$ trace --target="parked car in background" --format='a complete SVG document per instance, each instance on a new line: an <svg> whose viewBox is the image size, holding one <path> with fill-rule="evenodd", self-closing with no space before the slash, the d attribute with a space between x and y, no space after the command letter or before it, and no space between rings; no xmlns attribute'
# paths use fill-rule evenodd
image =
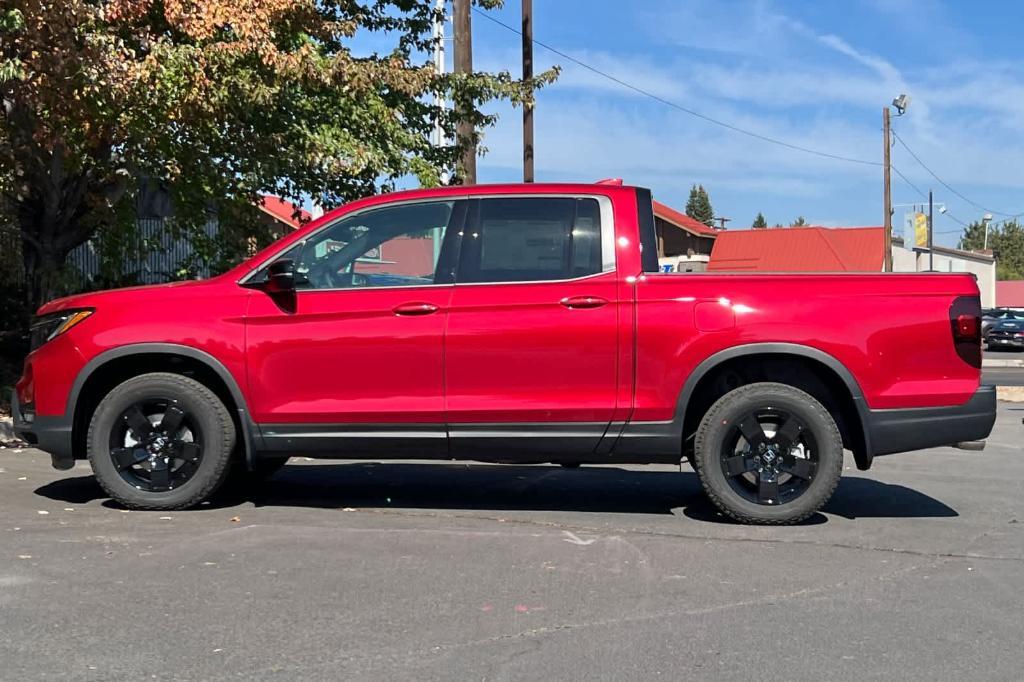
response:
<svg viewBox="0 0 1024 682"><path fill-rule="evenodd" d="M1024 349L1024 318L1014 317L1006 317L992 325L988 331L987 342L990 349L1014 349L1019 350Z"/></svg>
<svg viewBox="0 0 1024 682"><path fill-rule="evenodd" d="M980 289L966 273L782 274L660 272L651 191L617 184L533 184L426 189L372 197L349 204L299 229L238 267L213 279L78 295L45 304L32 324L32 346L13 400L15 428L26 440L51 454L54 467L65 470L87 456L102 488L125 507L150 510L187 508L205 501L239 466L270 473L291 457L463 460L540 464L692 463L709 497L726 514L745 523L792 523L820 510L838 485L846 449L863 470L878 456L985 439L995 422L996 388L981 385Z"/></svg>
<svg viewBox="0 0 1024 682"><path fill-rule="evenodd" d="M1009 319L1019 319L1024 321L1024 314L1015 309L1005 308L992 308L983 310L982 319L982 338L984 342L988 343L988 335L993 325L1001 321Z"/></svg>

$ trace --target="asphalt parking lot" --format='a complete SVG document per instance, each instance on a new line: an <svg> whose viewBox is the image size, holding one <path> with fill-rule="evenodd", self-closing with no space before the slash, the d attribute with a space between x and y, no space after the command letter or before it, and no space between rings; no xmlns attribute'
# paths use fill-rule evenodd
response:
<svg viewBox="0 0 1024 682"><path fill-rule="evenodd" d="M524 467L458 464L297 462L245 497L230 497L195 512L131 513L109 504L83 464L68 472L54 471L39 451L0 450L0 659L3 679L576 679L671 678L760 679L1020 679L1024 630L1024 404L1001 404L997 428L983 454L941 449L883 458L867 474L850 468L826 510L798 528L744 527L725 522L704 499L694 474L669 467Z"/></svg>

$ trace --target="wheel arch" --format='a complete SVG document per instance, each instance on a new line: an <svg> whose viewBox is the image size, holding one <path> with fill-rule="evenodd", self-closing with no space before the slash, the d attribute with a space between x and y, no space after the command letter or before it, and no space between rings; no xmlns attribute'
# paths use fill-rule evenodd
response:
<svg viewBox="0 0 1024 682"><path fill-rule="evenodd" d="M72 440L74 452L84 452L85 437L92 414L102 399L112 388L130 377L149 372L165 371L192 377L204 384L219 397L231 413L241 437L238 442L243 448L243 455L250 467L254 456L253 439L259 436L250 418L245 397L233 375L217 358L202 350L186 345L166 343L143 343L117 347L101 353L88 362L75 379L70 392L65 413L72 416Z"/></svg>
<svg viewBox="0 0 1024 682"><path fill-rule="evenodd" d="M732 347L713 354L700 363L688 377L679 394L674 422L681 428L684 450L688 447L703 415L717 399L733 388L760 381L777 381L805 390L821 402L837 419L846 447L853 452L858 468L864 470L870 467L872 450L865 419L866 405L860 385L847 367L835 357L815 347L789 343L757 343Z"/></svg>

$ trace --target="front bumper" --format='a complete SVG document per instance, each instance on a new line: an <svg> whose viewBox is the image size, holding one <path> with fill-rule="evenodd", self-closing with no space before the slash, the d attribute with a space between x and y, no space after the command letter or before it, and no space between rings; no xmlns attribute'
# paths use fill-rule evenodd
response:
<svg viewBox="0 0 1024 682"><path fill-rule="evenodd" d="M868 451L873 456L877 456L983 440L989 436L996 420L996 388L992 386L981 386L967 403L959 406L947 407L877 410L866 410L863 415Z"/></svg>
<svg viewBox="0 0 1024 682"><path fill-rule="evenodd" d="M11 403L14 430L16 435L31 445L50 454L53 467L62 471L74 467L74 460L72 444L72 420L63 416L45 416L33 415L30 421L25 413L28 407L21 405L16 392L12 392Z"/></svg>

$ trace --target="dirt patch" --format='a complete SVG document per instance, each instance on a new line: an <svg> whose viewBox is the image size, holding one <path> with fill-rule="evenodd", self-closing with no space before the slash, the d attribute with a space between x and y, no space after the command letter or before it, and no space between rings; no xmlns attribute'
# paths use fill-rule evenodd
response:
<svg viewBox="0 0 1024 682"><path fill-rule="evenodd" d="M999 401L1014 402L1024 402L1024 387L1018 386L1009 387L999 386L997 389L997 397Z"/></svg>

